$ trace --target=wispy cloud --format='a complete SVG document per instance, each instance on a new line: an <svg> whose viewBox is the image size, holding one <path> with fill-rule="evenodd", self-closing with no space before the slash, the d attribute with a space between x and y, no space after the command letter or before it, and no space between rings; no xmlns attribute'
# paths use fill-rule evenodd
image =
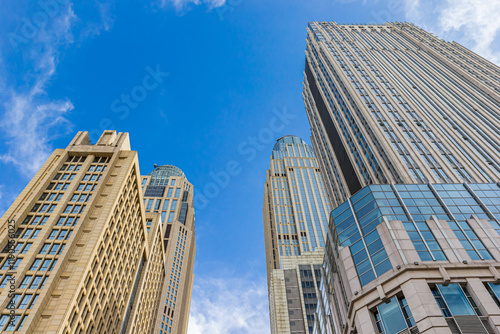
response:
<svg viewBox="0 0 500 334"><path fill-rule="evenodd" d="M87 20L86 25L80 33L80 39L85 39L100 35L102 32L106 32L110 30L114 25L115 17L112 12L113 10L114 3L109 0L99 2L98 0L95 4L96 13L98 17L96 21Z"/></svg>
<svg viewBox="0 0 500 334"><path fill-rule="evenodd" d="M72 103L67 99L50 99L46 93L46 88L55 74L57 64L59 60L59 48L73 43L72 25L77 19L70 5L57 16L50 27L40 31L36 39L23 50L23 56L31 63L31 70L23 74L23 78L26 84L19 86L10 85L5 82L6 99L1 106L3 110L0 126L6 144L0 154L0 162L16 165L24 176L31 176L38 170L51 152L50 141L62 133L67 133L71 128L71 124L65 117L68 112L73 109Z"/></svg>
<svg viewBox="0 0 500 334"><path fill-rule="evenodd" d="M203 4L207 5L210 9L220 7L226 4L226 0L161 0L161 7L173 6L175 8L180 11L185 10L188 6L193 5L199 5Z"/></svg>
<svg viewBox="0 0 500 334"><path fill-rule="evenodd" d="M234 275L228 275L222 278L205 278L195 277L195 279L188 330L188 334L205 334L209 333L226 334L264 334L270 332L269 323L269 314L267 296L267 289L265 280L255 280L251 278L234 277Z"/></svg>
<svg viewBox="0 0 500 334"><path fill-rule="evenodd" d="M0 80L1 96L3 100L0 104L0 125L2 145L0 147L0 163L16 166L23 176L30 177L38 170L53 150L52 143L55 139L72 131L72 125L68 118L69 112L75 108L69 98L53 98L46 92L57 75L56 70L61 56L69 46L77 46L80 42L98 35L102 32L111 29L114 20L111 0L106 0L95 3L95 19L83 21L78 18L74 11L72 3L58 5L53 8L49 19L30 39L26 39L15 49L17 59L23 59L23 67L15 70L9 64L0 62ZM16 33L22 35L23 26ZM0 60L5 57L0 53ZM3 53L9 50L3 49ZM5 78L16 78L17 84L14 79ZM32 16L26 14L28 18Z"/></svg>
<svg viewBox="0 0 500 334"><path fill-rule="evenodd" d="M500 0L447 0L443 1L425 0L406 0L406 14L407 20L412 22L446 40L454 40L470 48L482 56L498 64L500 61L500 45L499 41L500 21L494 13L500 13Z"/></svg>

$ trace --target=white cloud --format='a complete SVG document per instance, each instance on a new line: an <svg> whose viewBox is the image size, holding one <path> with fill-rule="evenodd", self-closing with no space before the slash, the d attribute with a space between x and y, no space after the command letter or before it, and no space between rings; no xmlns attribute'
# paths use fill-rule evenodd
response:
<svg viewBox="0 0 500 334"><path fill-rule="evenodd" d="M265 280L257 280L249 278L238 278L231 274L221 278L206 278L195 277L188 330L188 334L205 334L209 333L226 334L264 334L270 332L269 323L269 314L267 294L267 286Z"/></svg>
<svg viewBox="0 0 500 334"><path fill-rule="evenodd" d="M169 6L173 6L178 10L185 10L187 6L192 5L199 5L203 4L207 5L210 9L220 7L226 4L226 0L161 0L161 6L164 7Z"/></svg>
<svg viewBox="0 0 500 334"><path fill-rule="evenodd" d="M44 79L40 79L36 87L31 90L27 93L12 93L11 99L6 106L6 112L2 120L1 128L9 139L7 143L8 151L0 156L0 161L16 165L23 174L27 176L32 176L40 168L52 151L49 141L57 137L59 132L67 133L71 126L70 122L65 118L65 114L74 108L69 100L59 100L43 103L40 100L44 92L37 87L44 85Z"/></svg>
<svg viewBox="0 0 500 334"><path fill-rule="evenodd" d="M102 32L106 32L110 30L114 24L115 18L112 12L113 6L113 2L109 0L104 1L100 2L99 1L95 3L95 8L97 12L98 18L96 21L94 21L87 19L85 23L87 24L80 33L80 39L85 39L100 35Z"/></svg>
<svg viewBox="0 0 500 334"><path fill-rule="evenodd" d="M406 16L408 20L425 29L446 40L454 40L467 47L489 60L495 63L500 63L500 45L499 41L500 21L495 14L500 12L500 0L447 0L440 2L433 0L406 0Z"/></svg>
<svg viewBox="0 0 500 334"><path fill-rule="evenodd" d="M14 165L19 168L20 172L27 177L32 176L40 167L53 150L49 143L62 133L66 134L71 128L71 124L65 117L68 112L73 109L73 105L68 99L52 100L48 98L45 90L55 74L60 48L73 43L72 25L77 19L70 5L58 16L53 18L50 27L39 31L36 37L27 45L23 46L23 55L31 64L32 69L21 78L27 83L22 86L13 86L3 82L5 99L2 106L3 112L1 118L0 127L3 137L6 142L0 154L0 162ZM3 71L8 71L4 67Z"/></svg>

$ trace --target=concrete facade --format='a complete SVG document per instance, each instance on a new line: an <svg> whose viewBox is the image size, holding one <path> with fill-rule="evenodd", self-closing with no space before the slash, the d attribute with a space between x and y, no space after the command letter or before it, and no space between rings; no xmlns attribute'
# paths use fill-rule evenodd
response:
<svg viewBox="0 0 500 334"><path fill-rule="evenodd" d="M330 209L326 193L312 148L301 139L294 136L286 136L279 139L274 147L264 189L263 213L266 254L271 330L272 334L297 333L312 333L314 326L319 284L322 276L322 267L328 220L327 215Z"/></svg>
<svg viewBox="0 0 500 334"><path fill-rule="evenodd" d="M137 152L131 151L128 133L104 131L97 143L91 145L88 132L78 132L67 148L55 150L0 220L0 244L1 252L0 279L0 331L22 333L152 333L157 318L164 281L171 268L166 263L163 232L160 215L144 212Z"/></svg>
<svg viewBox="0 0 500 334"><path fill-rule="evenodd" d="M496 206L500 203L499 181L500 177L500 68L454 42L448 43L409 23L363 24L338 24L334 22L311 22L308 27L305 75L303 95L312 135L312 142L333 209L325 253L324 302L331 311L325 315L336 333L499 333L498 316L500 301L496 292L498 282L500 214ZM377 198L379 189L372 185L386 185L391 197ZM361 200L368 188L376 200ZM316 327L315 333L327 332ZM352 218L343 212L353 212Z"/></svg>
<svg viewBox="0 0 500 334"><path fill-rule="evenodd" d="M153 172L141 177L141 183L144 196L144 204L146 212L160 217L161 225L161 232L167 266L166 278L163 285L154 333L187 334L190 307L194 276L193 271L196 250L195 239L195 216L193 204L193 187L181 170L175 166L167 165L165 166L155 166ZM148 220L148 225L152 222Z"/></svg>
<svg viewBox="0 0 500 334"><path fill-rule="evenodd" d="M457 43L446 42L409 23L390 23L375 25L338 24L334 22L311 22L308 27L305 76L303 96L312 132L312 143L322 171L332 207L338 206L366 185L381 183L425 183L496 182L500 177L500 119L497 112L500 107L500 70L498 66L482 58Z"/></svg>

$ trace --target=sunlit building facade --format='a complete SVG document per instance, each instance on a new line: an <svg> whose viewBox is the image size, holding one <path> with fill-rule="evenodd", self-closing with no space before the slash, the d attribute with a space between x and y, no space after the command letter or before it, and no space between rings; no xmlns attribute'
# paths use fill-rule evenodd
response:
<svg viewBox="0 0 500 334"><path fill-rule="evenodd" d="M500 162L500 68L458 44L442 41L431 34L408 23L388 23L381 25L340 25L334 22L311 22L308 27L305 76L303 96L312 132L311 140L319 163L332 208L326 245L322 296L316 333L325 333L325 324L330 324L336 333L495 333L500 329L498 287L500 260L499 246Z"/></svg>
<svg viewBox="0 0 500 334"><path fill-rule="evenodd" d="M312 147L296 136L286 136L277 140L272 152L270 167L266 175L263 210L268 285L271 328L272 334L293 333L312 333L314 326L317 301L322 273L322 267L330 208L326 192Z"/></svg>
<svg viewBox="0 0 500 334"><path fill-rule="evenodd" d="M167 333L182 334L187 333L189 315L194 276L193 271L196 248L195 243L195 217L193 203L193 186L188 181L184 173L177 167L171 165L155 166L154 170L147 175L141 177L141 183L144 196L144 205L146 212L161 218L161 233L167 266L166 271L166 276L163 286L154 333L167 334ZM147 219L148 232L152 220Z"/></svg>
<svg viewBox="0 0 500 334"><path fill-rule="evenodd" d="M128 133L104 132L96 144L90 144L88 132L78 132L67 148L55 150L0 220L0 246L2 250L0 269L0 333L148 333L154 328L166 271L164 244L160 217L146 213L142 204L141 183L137 153L131 150Z"/></svg>

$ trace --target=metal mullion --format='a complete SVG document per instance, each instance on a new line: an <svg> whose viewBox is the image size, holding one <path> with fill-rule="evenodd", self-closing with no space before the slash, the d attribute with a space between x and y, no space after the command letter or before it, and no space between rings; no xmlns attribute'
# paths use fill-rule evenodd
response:
<svg viewBox="0 0 500 334"><path fill-rule="evenodd" d="M433 186L433 185L429 183L428 185L431 190L440 203L441 205L456 224L461 232L463 233L465 237L479 256L481 260L485 260L479 251L472 242L471 240L460 225L457 220L448 208Z"/></svg>
<svg viewBox="0 0 500 334"><path fill-rule="evenodd" d="M500 221L495 217L489 209L483 202L475 192L467 183L463 183L464 186L476 201L483 210L487 213L491 220L495 220L500 226Z"/></svg>
<svg viewBox="0 0 500 334"><path fill-rule="evenodd" d="M352 214L353 212L353 217L360 233L361 239L365 248L366 252L368 256L368 261L369 259L370 263L372 266L375 277L377 278L378 276L376 272L374 263L372 262L371 255L369 252L367 245L364 239L364 234L358 221L356 212L353 207L353 205L351 201L351 198L349 198L348 201Z"/></svg>
<svg viewBox="0 0 500 334"><path fill-rule="evenodd" d="M412 215L410 213L396 188L394 184L391 183L391 187L407 216L407 217L414 226L417 232L421 238L423 242L433 261L437 261L436 260L425 239L422 234L420 230L413 219Z"/></svg>

